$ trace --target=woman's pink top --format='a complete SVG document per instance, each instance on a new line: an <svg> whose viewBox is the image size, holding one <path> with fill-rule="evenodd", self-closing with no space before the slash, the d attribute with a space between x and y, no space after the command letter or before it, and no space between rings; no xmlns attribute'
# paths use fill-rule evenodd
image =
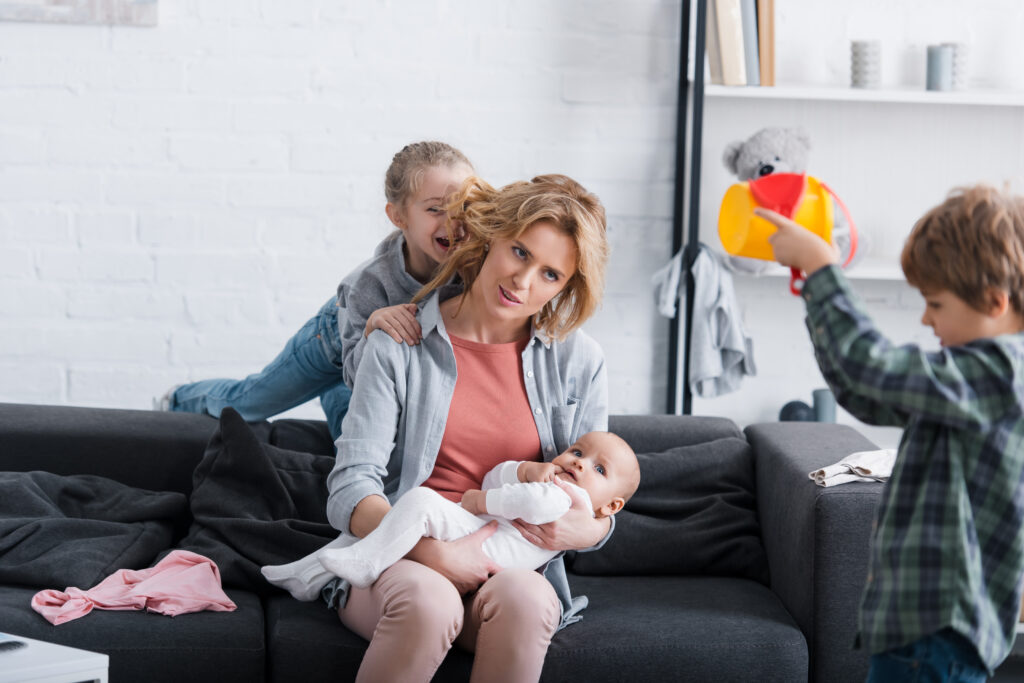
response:
<svg viewBox="0 0 1024 683"><path fill-rule="evenodd" d="M499 463L510 460L536 461L541 459L541 446L536 424L531 411L522 372L522 354L530 338L509 343L487 344L470 341L449 335L454 349L457 369L457 379L440 448L433 471L423 485L433 489L451 501L460 502L465 490L481 488L484 475Z"/></svg>

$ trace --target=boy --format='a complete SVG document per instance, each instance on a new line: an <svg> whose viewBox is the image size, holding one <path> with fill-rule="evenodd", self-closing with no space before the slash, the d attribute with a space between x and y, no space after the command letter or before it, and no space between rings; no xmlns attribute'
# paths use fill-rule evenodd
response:
<svg viewBox="0 0 1024 683"><path fill-rule="evenodd" d="M449 541L473 533L493 519L498 519L498 530L483 543L483 551L501 567L538 568L559 553L539 547L524 538L508 520L521 519L533 524L547 523L565 515L572 503L570 496L555 480L559 480L582 496L597 517L615 515L637 490L640 476L636 455L624 440L610 432L588 432L550 462L505 462L492 469L484 478L482 490L472 489L464 492L461 505L444 498L430 488L418 487L402 496L374 530L362 539L351 539L342 546L340 539L314 554L289 565L262 568L263 574L272 583L287 590L300 601L314 599L323 583L324 570L361 588L371 585L384 570L406 555L424 535Z"/></svg>
<svg viewBox="0 0 1024 683"><path fill-rule="evenodd" d="M868 681L983 681L1007 655L1014 639L1024 570L1024 495L1024 391L1024 208L1020 200L984 186L956 191L917 221L905 244L900 261L908 282L921 291L926 303L922 323L934 329L943 349L928 353L911 344L894 348L875 328L837 267L834 249L813 234L779 215L759 209L755 212L779 228L770 239L778 262L810 273L802 292L807 307L807 324L821 371L841 405L866 423L904 426L897 461L877 513L867 585L862 599L858 640L872 652Z"/></svg>

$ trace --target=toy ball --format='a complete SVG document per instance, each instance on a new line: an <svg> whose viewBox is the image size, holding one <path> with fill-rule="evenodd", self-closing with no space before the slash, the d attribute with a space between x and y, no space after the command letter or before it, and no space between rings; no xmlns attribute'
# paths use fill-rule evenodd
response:
<svg viewBox="0 0 1024 683"><path fill-rule="evenodd" d="M785 404L780 411L779 418L780 421L815 421L815 414L813 408L805 402L794 400Z"/></svg>

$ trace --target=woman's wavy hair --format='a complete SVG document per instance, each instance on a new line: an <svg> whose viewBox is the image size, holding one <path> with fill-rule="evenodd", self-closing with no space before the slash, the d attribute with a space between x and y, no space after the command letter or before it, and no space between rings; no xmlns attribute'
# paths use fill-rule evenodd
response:
<svg viewBox="0 0 1024 683"><path fill-rule="evenodd" d="M550 222L573 240L576 247L576 270L563 289L535 315L535 327L554 340L562 340L591 316L602 300L608 252L605 210L597 197L571 178L563 175L553 174L538 176L529 181L514 182L497 190L478 177L469 177L450 201L448 208L452 227L461 226L465 234L435 277L418 292L413 301L418 302L456 275L460 277L468 293L483 265L490 243L496 239L515 240L532 225L542 221Z"/></svg>
<svg viewBox="0 0 1024 683"><path fill-rule="evenodd" d="M1007 292L1012 310L1024 315L1024 199L998 190L988 185L977 186L954 189L943 203L933 208L918 220L905 242L901 256L901 266L909 284L921 290L948 290L976 310L986 312L990 306L989 293L992 288Z"/></svg>

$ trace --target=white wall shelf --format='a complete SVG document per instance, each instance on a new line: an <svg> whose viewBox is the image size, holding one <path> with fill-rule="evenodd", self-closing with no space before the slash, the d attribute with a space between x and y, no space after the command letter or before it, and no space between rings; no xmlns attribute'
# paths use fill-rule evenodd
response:
<svg viewBox="0 0 1024 683"><path fill-rule="evenodd" d="M878 259L866 258L854 264L849 270L844 271L848 278L852 280L903 281L904 276L897 260L889 259ZM777 264L773 264L760 274L752 274L739 271L735 275L746 277L767 277L776 278L781 277L790 278L790 269Z"/></svg>
<svg viewBox="0 0 1024 683"><path fill-rule="evenodd" d="M935 91L903 89L862 89L820 86L795 86L756 87L705 85L705 98L765 99L772 100L814 100L856 102L991 106L1024 107L1024 92L979 89L959 91Z"/></svg>

